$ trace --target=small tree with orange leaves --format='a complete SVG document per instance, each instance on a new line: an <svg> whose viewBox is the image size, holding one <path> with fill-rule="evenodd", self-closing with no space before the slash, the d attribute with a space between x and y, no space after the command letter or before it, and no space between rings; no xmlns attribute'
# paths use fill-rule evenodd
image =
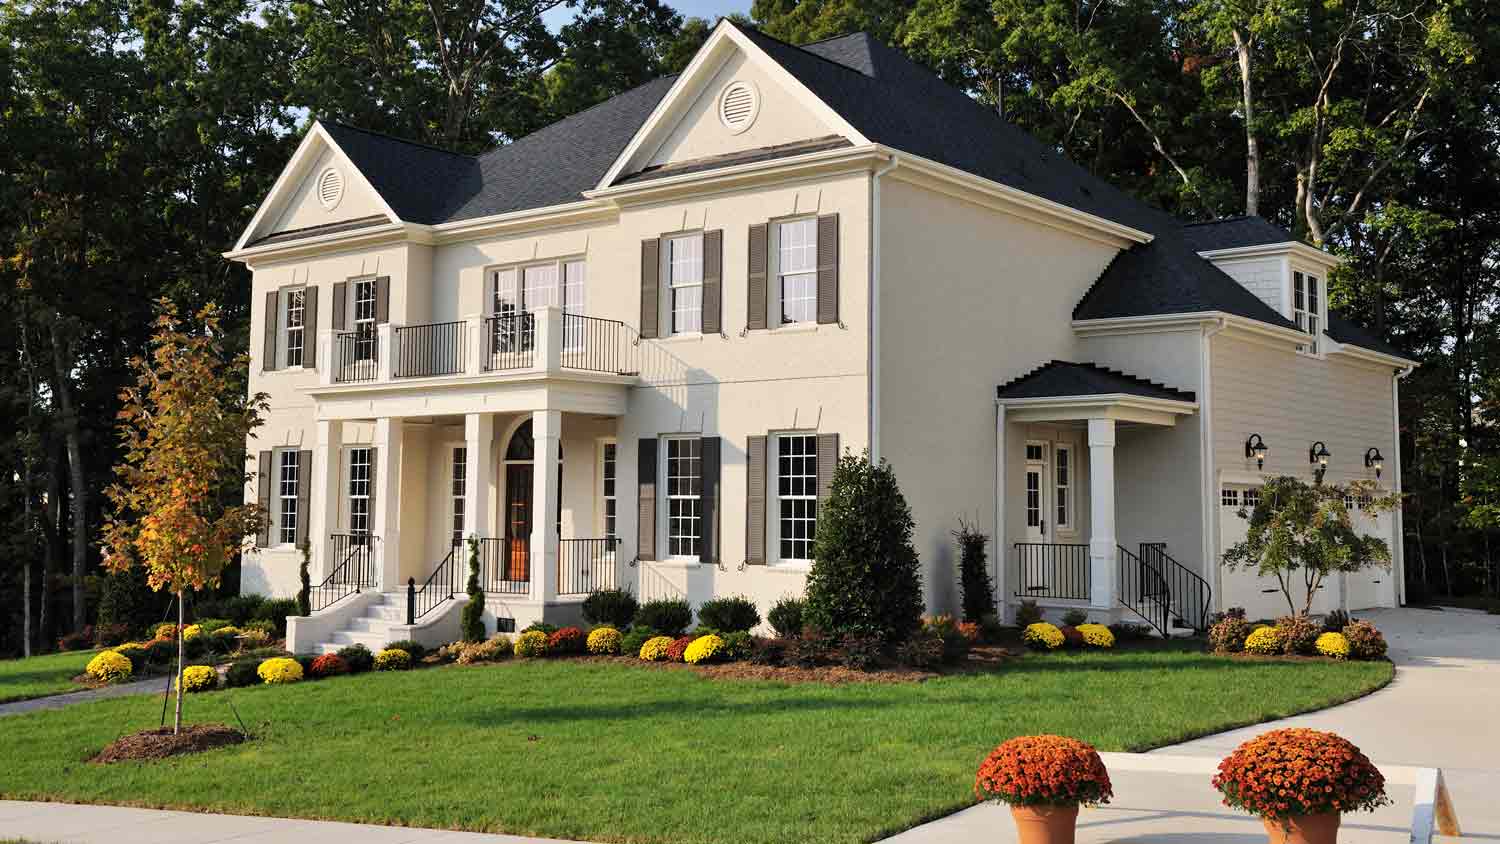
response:
<svg viewBox="0 0 1500 844"><path fill-rule="evenodd" d="M115 468L116 481L105 491L113 507L104 524L104 566L113 572L144 564L153 590L168 589L177 596L179 626L184 622L183 593L216 585L225 567L259 529L265 514L254 504L225 506L225 489L248 482L246 442L269 407L265 393L247 396L235 375L246 370L248 357L242 354L225 361L218 308L211 303L196 314L196 326L185 327L174 304L164 299L159 301L148 357L131 359L136 383L121 392L122 407L117 416L124 457ZM181 730L182 690L179 681L173 731ZM183 663L184 639L178 635L178 671Z"/></svg>

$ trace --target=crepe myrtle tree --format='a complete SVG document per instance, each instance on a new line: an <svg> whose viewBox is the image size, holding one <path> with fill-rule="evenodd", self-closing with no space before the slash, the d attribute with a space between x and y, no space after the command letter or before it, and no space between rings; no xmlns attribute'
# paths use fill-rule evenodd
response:
<svg viewBox="0 0 1500 844"><path fill-rule="evenodd" d="M1384 540L1359 533L1353 525L1347 502L1360 500L1365 508L1375 512L1391 510L1399 504L1399 495L1378 496L1374 483L1359 480L1347 486L1308 484L1295 477L1285 476L1270 479L1262 488L1260 500L1252 510L1241 509L1237 515L1249 521L1247 538L1224 552L1223 565L1232 570L1251 570L1263 577L1274 577L1293 614L1308 615L1318 589L1329 576L1339 572L1352 573L1376 566L1389 569L1392 553Z"/></svg>
<svg viewBox="0 0 1500 844"><path fill-rule="evenodd" d="M247 395L241 378L249 364L245 354L227 360L223 351L219 309L211 303L196 314L194 326L185 325L171 301L159 299L148 356L130 359L135 382L120 393L122 406L117 415L123 458L115 467L115 480L105 492L112 505L103 529L104 566L113 573L144 565L151 589L171 591L177 598L179 628L184 623L184 592L216 586L226 565L261 528L265 515L255 504L226 505L226 501L252 479L246 467L246 443L269 407L265 393ZM178 682L173 733L181 730L182 688ZM178 671L184 661L184 638L178 634Z"/></svg>

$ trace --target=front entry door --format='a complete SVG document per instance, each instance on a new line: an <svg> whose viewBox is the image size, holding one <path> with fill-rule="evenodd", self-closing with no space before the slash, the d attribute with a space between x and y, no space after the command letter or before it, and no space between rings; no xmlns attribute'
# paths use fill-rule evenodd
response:
<svg viewBox="0 0 1500 844"><path fill-rule="evenodd" d="M521 582L529 580L529 546L532 530L533 470L532 464L507 464L506 469L506 534L509 556L506 565L506 580Z"/></svg>
<svg viewBox="0 0 1500 844"><path fill-rule="evenodd" d="M1045 482L1047 475L1046 446L1038 443L1027 443L1026 450L1024 510L1025 508L1026 543L1044 543L1048 541L1047 526L1048 509Z"/></svg>

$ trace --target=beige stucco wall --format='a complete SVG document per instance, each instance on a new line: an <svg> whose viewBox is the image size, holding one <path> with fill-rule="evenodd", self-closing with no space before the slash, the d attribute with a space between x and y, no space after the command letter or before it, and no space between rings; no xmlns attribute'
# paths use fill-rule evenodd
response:
<svg viewBox="0 0 1500 844"><path fill-rule="evenodd" d="M994 537L995 388L1051 359L1078 360L1080 346L1070 324L1072 309L1115 254L1108 246L888 177L882 184L879 374L881 455L891 461L916 520L916 542L923 564L927 604L934 610L953 609L958 601L952 533L961 515ZM1013 425L1007 434L1007 529L989 549L1010 559L1010 547L1023 533L1024 429Z"/></svg>
<svg viewBox="0 0 1500 844"><path fill-rule="evenodd" d="M359 176L346 166L337 163L334 152L325 148L306 172L299 184L286 201L284 206L267 217L275 221L261 227L260 235L346 221L385 213L377 196L360 182ZM328 166L335 166L344 178L344 190L340 202L331 210L324 207L316 197L316 181Z"/></svg>

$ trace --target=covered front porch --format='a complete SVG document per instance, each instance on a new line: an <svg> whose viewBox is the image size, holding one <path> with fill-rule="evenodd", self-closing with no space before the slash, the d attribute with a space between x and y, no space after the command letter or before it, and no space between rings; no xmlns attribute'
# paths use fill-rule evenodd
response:
<svg viewBox="0 0 1500 844"><path fill-rule="evenodd" d="M1198 411L1195 395L1091 364L1054 361L998 389L996 420L996 523L1005 527L996 585L1002 609L1033 601L1053 618L1070 609L1083 610L1095 622L1144 621L1166 636L1176 626L1201 627L1211 606L1209 585L1196 569L1201 533L1194 529L1202 513L1196 483L1182 483L1195 472L1198 434L1194 425L1179 425Z"/></svg>

